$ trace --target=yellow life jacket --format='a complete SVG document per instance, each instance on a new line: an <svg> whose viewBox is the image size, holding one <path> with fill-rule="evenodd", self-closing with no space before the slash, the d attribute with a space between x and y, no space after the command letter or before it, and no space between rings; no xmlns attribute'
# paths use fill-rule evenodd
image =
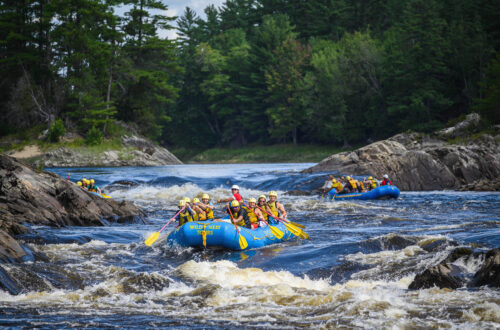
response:
<svg viewBox="0 0 500 330"><path fill-rule="evenodd" d="M336 182L332 184L332 188L334 188L338 191L341 191L342 189L343 188L341 183L337 181L338 182Z"/></svg>
<svg viewBox="0 0 500 330"><path fill-rule="evenodd" d="M185 210L179 214L179 226L181 226L187 222L191 222L199 220L198 219L198 215L195 213L193 216L187 209Z"/></svg>
<svg viewBox="0 0 500 330"><path fill-rule="evenodd" d="M350 179L352 180L349 180L349 182L352 187L352 189L358 189L358 181L354 179Z"/></svg>
<svg viewBox="0 0 500 330"><path fill-rule="evenodd" d="M202 212L197 214L199 222L200 221L205 221L207 219L206 214L203 210Z"/></svg>
<svg viewBox="0 0 500 330"><path fill-rule="evenodd" d="M248 207L243 207L247 212L249 219L251 223L257 223L258 221L257 217L254 211L256 209L254 208Z"/></svg>
<svg viewBox="0 0 500 330"><path fill-rule="evenodd" d="M267 221L268 219L268 214L266 212L265 203L263 206L265 207L261 207L259 204L259 208L260 207L263 218Z"/></svg>
<svg viewBox="0 0 500 330"><path fill-rule="evenodd" d="M214 219L214 214L212 209L208 207L205 210L206 218L207 220Z"/></svg>
<svg viewBox="0 0 500 330"><path fill-rule="evenodd" d="M377 188L377 182L374 180L370 180L370 185L371 189L373 189Z"/></svg>
<svg viewBox="0 0 500 330"><path fill-rule="evenodd" d="M268 204L271 210L271 212L275 217L279 217L279 211L276 204L277 204L277 201L273 202L268 202Z"/></svg>
<svg viewBox="0 0 500 330"><path fill-rule="evenodd" d="M361 190L359 191L363 191L364 190L364 186L362 182L360 181L358 181L358 188Z"/></svg>

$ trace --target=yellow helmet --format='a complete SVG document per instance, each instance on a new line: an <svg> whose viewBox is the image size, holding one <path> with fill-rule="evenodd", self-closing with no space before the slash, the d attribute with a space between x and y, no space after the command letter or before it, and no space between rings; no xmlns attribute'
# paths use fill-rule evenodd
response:
<svg viewBox="0 0 500 330"><path fill-rule="evenodd" d="M346 176L346 180L351 180L351 177L350 176Z"/></svg>
<svg viewBox="0 0 500 330"><path fill-rule="evenodd" d="M200 202L199 198L193 198L193 201L191 202L195 203L199 203Z"/></svg>
<svg viewBox="0 0 500 330"><path fill-rule="evenodd" d="M261 195L258 197L259 201L262 197L263 198L266 200L267 199L265 195Z"/></svg>
<svg viewBox="0 0 500 330"><path fill-rule="evenodd" d="M180 207L184 207L186 205L186 201L184 199L180 199L182 200L179 200L178 205Z"/></svg>
<svg viewBox="0 0 500 330"><path fill-rule="evenodd" d="M368 180L373 180L373 178L374 177L370 176L369 175Z"/></svg>
<svg viewBox="0 0 500 330"><path fill-rule="evenodd" d="M249 203L255 203L258 201L254 198L250 198L249 201Z"/></svg>
<svg viewBox="0 0 500 330"><path fill-rule="evenodd" d="M334 178L331 180L333 184L334 183L338 181Z"/></svg>
<svg viewBox="0 0 500 330"><path fill-rule="evenodd" d="M275 191L270 191L268 195L271 196L273 196L277 197L277 192Z"/></svg>
<svg viewBox="0 0 500 330"><path fill-rule="evenodd" d="M210 199L210 197L207 193L203 193L205 194L202 194L202 199Z"/></svg>
<svg viewBox="0 0 500 330"><path fill-rule="evenodd" d="M90 179L90 183L93 184L95 183L95 180L94 179Z"/></svg>
<svg viewBox="0 0 500 330"><path fill-rule="evenodd" d="M88 185L89 183L90 185L90 181L86 179L84 179L83 182Z"/></svg>
<svg viewBox="0 0 500 330"><path fill-rule="evenodd" d="M184 197L184 201L187 203L190 203L191 201L192 200L188 197Z"/></svg>
<svg viewBox="0 0 500 330"><path fill-rule="evenodd" d="M83 177L81 181L84 182L88 180L84 177L84 179Z"/></svg>
<svg viewBox="0 0 500 330"><path fill-rule="evenodd" d="M78 186L82 186L82 182L80 181L78 181L77 184Z"/></svg>
<svg viewBox="0 0 500 330"><path fill-rule="evenodd" d="M238 201L237 200L233 200L230 205L232 207L239 207L240 205Z"/></svg>

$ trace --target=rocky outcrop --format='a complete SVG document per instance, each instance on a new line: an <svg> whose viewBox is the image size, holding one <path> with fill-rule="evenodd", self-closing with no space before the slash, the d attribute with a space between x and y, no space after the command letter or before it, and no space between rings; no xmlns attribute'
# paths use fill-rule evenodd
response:
<svg viewBox="0 0 500 330"><path fill-rule="evenodd" d="M471 249L465 248L457 248L450 253L447 258L437 265L430 267L423 272L416 275L409 287L410 290L422 289L434 287L454 289L466 286L471 287L489 286L494 287L500 287L500 247L486 252L478 252L474 253ZM462 257L466 263L471 258L480 263L480 269L470 275L468 270L453 263Z"/></svg>
<svg viewBox="0 0 500 330"><path fill-rule="evenodd" d="M52 173L43 171L39 172L33 168L25 165L8 156L0 155L0 261L19 261L26 253L11 236L28 232L29 230L24 224L44 225L58 227L70 225L87 226L96 226L105 225L111 222L122 222L141 221L144 215L142 211L130 202L118 201L111 199L105 199L85 191L75 184Z"/></svg>
<svg viewBox="0 0 500 330"><path fill-rule="evenodd" d="M94 153L87 150L78 149L74 150L63 147L44 153L40 157L35 163L37 166L50 167L90 167L94 166L105 167L132 166L156 166L182 164L181 161L166 149L144 138L134 135L123 135L121 140L124 147L120 150L108 150L101 153Z"/></svg>
<svg viewBox="0 0 500 330"><path fill-rule="evenodd" d="M464 138L462 142L454 144L448 142L449 138L456 137L471 131L473 126L479 121L477 113L467 116L466 124L460 123L454 127L431 135L416 133L402 133L385 140L376 142L351 152L344 152L330 156L311 168L304 170L304 172L336 172L340 174L367 175L372 175L379 178L386 174L390 176L392 182L402 190L430 190L453 189L482 190L499 190L500 164L500 148L498 135L494 137L486 134L476 139Z"/></svg>

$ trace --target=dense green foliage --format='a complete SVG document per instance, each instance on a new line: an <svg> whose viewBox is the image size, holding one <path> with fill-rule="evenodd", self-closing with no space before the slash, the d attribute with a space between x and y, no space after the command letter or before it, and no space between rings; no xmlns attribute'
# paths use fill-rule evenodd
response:
<svg viewBox="0 0 500 330"><path fill-rule="evenodd" d="M60 119L58 119L52 123L49 129L48 134L48 140L51 142L58 142L61 136L65 135L65 129L63 121Z"/></svg>
<svg viewBox="0 0 500 330"><path fill-rule="evenodd" d="M221 146L243 146L248 144L317 143L341 146L383 138L404 130L430 131L463 114L478 110L490 123L498 123L500 116L500 60L498 53L500 46L500 2L487 0L370 0L227 0L219 9L208 5L203 19L189 8L177 19L178 39L173 41L159 37L159 30L171 29L172 18L158 14L166 11L166 5L160 0L0 0L0 135L42 123L48 127L58 118L63 118L67 129L75 129L86 135L90 143L97 143L100 136L109 134L115 119L135 123L143 133L160 142L194 149ZM126 12L121 18L113 10L119 5L125 5Z"/></svg>

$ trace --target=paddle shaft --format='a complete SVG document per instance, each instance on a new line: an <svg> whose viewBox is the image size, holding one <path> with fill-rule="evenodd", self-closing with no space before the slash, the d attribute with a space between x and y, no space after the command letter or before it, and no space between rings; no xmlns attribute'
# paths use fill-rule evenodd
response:
<svg viewBox="0 0 500 330"><path fill-rule="evenodd" d="M159 233L165 229L177 216L179 214L187 207L185 206L177 212L159 231Z"/></svg>
<svg viewBox="0 0 500 330"><path fill-rule="evenodd" d="M237 225L234 221L234 218L230 209L231 208L227 208L227 210L230 216L231 220L231 221L235 227L239 235L240 235L240 232Z"/></svg>

